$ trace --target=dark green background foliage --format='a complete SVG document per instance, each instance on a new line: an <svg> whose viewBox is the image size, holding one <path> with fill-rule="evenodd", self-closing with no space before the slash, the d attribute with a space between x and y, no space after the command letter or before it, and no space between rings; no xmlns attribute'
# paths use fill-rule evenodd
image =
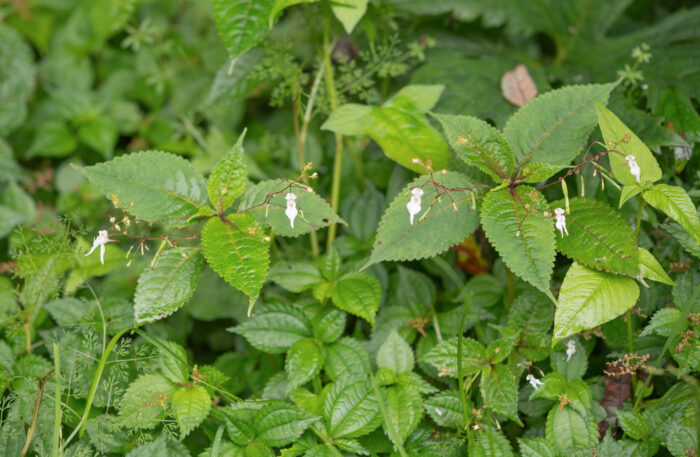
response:
<svg viewBox="0 0 700 457"><path fill-rule="evenodd" d="M0 454L4 456L311 457L344 456L597 457L698 456L700 428L700 158L700 8L693 1L597 0L8 0L0 3ZM505 94L535 85L539 95L520 108ZM416 187L423 189L420 209L411 224L406 205ZM567 235L555 227L555 210L566 208ZM520 64L528 70L515 85L506 75ZM298 210L293 226L287 216L290 192ZM98 231L109 231L101 263ZM629 161L640 167L638 182Z"/></svg>

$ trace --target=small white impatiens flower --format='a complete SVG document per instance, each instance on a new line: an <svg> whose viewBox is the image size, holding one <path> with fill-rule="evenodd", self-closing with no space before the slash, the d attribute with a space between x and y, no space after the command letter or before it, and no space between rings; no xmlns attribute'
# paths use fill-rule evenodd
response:
<svg viewBox="0 0 700 457"><path fill-rule="evenodd" d="M526 381L528 381L535 391L539 390L539 387L543 385L544 383L533 375L529 373L526 377Z"/></svg>
<svg viewBox="0 0 700 457"><path fill-rule="evenodd" d="M569 340L567 343L567 348L566 352L567 356L567 362L571 360L570 359L576 352L576 344L575 340Z"/></svg>
<svg viewBox="0 0 700 457"><path fill-rule="evenodd" d="M630 172L635 178L637 183L640 183L640 176L641 170L636 160L635 156L631 155L627 155L626 154L625 159L627 162L627 166L631 167L630 168Z"/></svg>
<svg viewBox="0 0 700 457"><path fill-rule="evenodd" d="M560 208L556 208L554 211L555 215L555 227L560 231L562 239L564 236L564 234L569 235L568 231L566 227L565 213L564 209Z"/></svg>
<svg viewBox="0 0 700 457"><path fill-rule="evenodd" d="M84 255L86 256L90 255L99 245L100 249L100 261L104 266L104 261L105 247L106 243L110 242L115 240L109 239L109 235L107 230L100 230L97 237L94 239L93 244L90 250Z"/></svg>
<svg viewBox="0 0 700 457"><path fill-rule="evenodd" d="M291 228L294 228L294 221L298 214L298 211L296 205L296 198L297 198L295 194L290 192L286 194L285 198L287 202L286 210L285 211L285 215L289 218L290 222Z"/></svg>
<svg viewBox="0 0 700 457"><path fill-rule="evenodd" d="M411 191L412 196L406 207L409 213L410 219L410 223L412 226L414 222L414 218L421 210L421 198L424 192L421 188L413 188Z"/></svg>

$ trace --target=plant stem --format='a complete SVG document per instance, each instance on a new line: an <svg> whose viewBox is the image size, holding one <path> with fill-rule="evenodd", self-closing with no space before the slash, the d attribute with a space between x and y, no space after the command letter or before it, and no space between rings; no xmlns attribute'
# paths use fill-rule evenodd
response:
<svg viewBox="0 0 700 457"><path fill-rule="evenodd" d="M398 435L393 423L389 422L387 409L383 397L379 388L373 375L370 374L370 380L375 394L378 400L381 412L384 419L384 424L386 428L386 431L401 456L402 457L408 457L408 456L403 446L403 442Z"/></svg>
<svg viewBox="0 0 700 457"><path fill-rule="evenodd" d="M52 372L50 372L38 381L38 388L37 397L35 401L34 406L32 418L30 425L27 431L27 434L24 446L21 455L23 457L28 453L31 441L36 430L36 428L45 386Z"/></svg>
<svg viewBox="0 0 700 457"><path fill-rule="evenodd" d="M53 342L53 347L55 387L54 404L55 402L54 421L52 447L51 457L60 457L61 454L60 443L62 415L61 406L61 387L60 360L60 354L58 345Z"/></svg>
<svg viewBox="0 0 700 457"><path fill-rule="evenodd" d="M460 399L462 407L464 419L468 418L468 410L465 391L464 388L464 382L462 374L463 337L464 325L467 312L471 306L473 295L469 293L469 295L463 309L459 327L457 353L457 375Z"/></svg>
<svg viewBox="0 0 700 457"><path fill-rule="evenodd" d="M325 75L326 86L331 105L331 109L334 110L338 107L339 103L334 80L329 39L330 29L330 23L328 17L324 15L323 24L323 47ZM335 142L335 149L331 193L331 206L333 211L337 213L339 205L339 198L341 178L343 149L343 138L341 134L335 132L334 136ZM337 230L337 224L333 223L329 227L327 243L327 247L330 247L334 241Z"/></svg>
<svg viewBox="0 0 700 457"><path fill-rule="evenodd" d="M220 455L220 450L224 429L224 425L220 425L217 430L212 447L210 455L212 457L216 457Z"/></svg>

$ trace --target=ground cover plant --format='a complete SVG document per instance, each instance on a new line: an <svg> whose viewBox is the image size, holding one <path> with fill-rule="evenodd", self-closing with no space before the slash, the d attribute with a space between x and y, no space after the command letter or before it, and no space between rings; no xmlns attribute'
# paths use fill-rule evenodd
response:
<svg viewBox="0 0 700 457"><path fill-rule="evenodd" d="M694 147L700 139L700 7L689 1L611 0L256 0L11 0L0 4L0 454L10 456L246 457L435 456L609 457L698 456L700 434L700 169Z"/></svg>

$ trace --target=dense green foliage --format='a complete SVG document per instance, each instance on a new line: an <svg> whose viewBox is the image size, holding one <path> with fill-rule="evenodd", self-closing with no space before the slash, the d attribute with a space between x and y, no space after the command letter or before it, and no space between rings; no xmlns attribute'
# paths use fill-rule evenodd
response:
<svg viewBox="0 0 700 457"><path fill-rule="evenodd" d="M10 456L244 457L441 456L498 457L696 457L700 451L700 160L694 148L700 137L700 8L689 1L603 0L10 0L0 5L0 454Z"/></svg>

